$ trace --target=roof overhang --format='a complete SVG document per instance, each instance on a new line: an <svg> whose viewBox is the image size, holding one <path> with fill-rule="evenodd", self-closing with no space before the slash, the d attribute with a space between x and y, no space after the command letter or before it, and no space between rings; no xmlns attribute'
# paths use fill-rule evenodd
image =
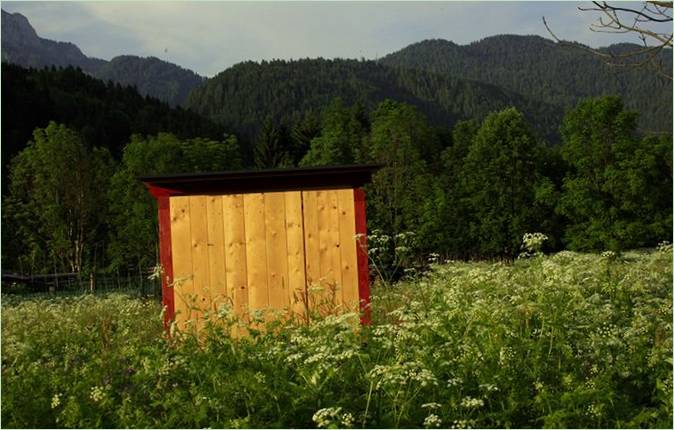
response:
<svg viewBox="0 0 674 430"><path fill-rule="evenodd" d="M333 166L279 169L216 172L181 174L154 176L142 176L138 178L147 186L153 196L194 195L232 194L262 192L308 190L351 188L358 188L370 182L372 175L383 166L379 165L351 165L347 166Z"/></svg>

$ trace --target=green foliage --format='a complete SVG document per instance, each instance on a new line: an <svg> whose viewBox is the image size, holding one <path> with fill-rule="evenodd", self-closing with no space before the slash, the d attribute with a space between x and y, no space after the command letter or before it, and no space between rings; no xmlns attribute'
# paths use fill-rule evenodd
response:
<svg viewBox="0 0 674 430"><path fill-rule="evenodd" d="M545 186L540 166L540 146L530 131L521 113L512 107L503 111L489 115L476 133L465 157L460 180L465 204L470 215L469 231L466 232L474 243L473 249L477 250L481 256L498 256L502 255L513 258L517 255L521 239L524 233L536 230L546 214L537 208L536 203L537 187Z"/></svg>
<svg viewBox="0 0 674 430"><path fill-rule="evenodd" d="M612 249L616 250L642 246L652 246L664 239L671 239L672 213L672 185L671 166L672 142L670 136L641 138L636 135L636 113L624 110L622 102L616 96L586 100L566 115L562 128L564 143L561 153L572 169L564 179L563 190L558 210L570 220L564 237L571 249L588 250Z"/></svg>
<svg viewBox="0 0 674 430"><path fill-rule="evenodd" d="M134 266L145 267L155 264L158 258L157 245L158 231L156 203L142 183L138 180L138 176L229 170L241 168L239 149L236 138L230 135L223 141L216 141L202 138L182 140L169 133L161 133L155 136L146 136L134 135L125 148L120 168L112 177L108 195L111 230L108 251L112 267L125 267L130 264Z"/></svg>
<svg viewBox="0 0 674 430"><path fill-rule="evenodd" d="M293 125L290 131L290 137L292 141L292 145L291 154L294 166L295 165L299 164L301 160L309 150L313 139L320 135L322 129L321 120L319 113L310 111L299 121Z"/></svg>
<svg viewBox="0 0 674 430"><path fill-rule="evenodd" d="M437 183L422 156L422 147L429 147L433 150L434 137L424 117L413 106L388 100L379 105L371 116L371 130L365 145L368 151L367 157L364 161L379 163L384 166L373 176L371 184L367 186L368 221L370 225L380 229L392 236L409 231L417 233L423 249L429 249L434 243L433 233L438 230L434 223L437 219L432 201L429 197L433 196Z"/></svg>
<svg viewBox="0 0 674 430"><path fill-rule="evenodd" d="M77 297L15 300L10 296L3 296L2 324L13 329L3 332L3 358L12 357L12 369L2 377L12 379L11 387L3 384L2 418L6 427L27 428L94 427L113 428L120 419L134 420L132 416L126 416L124 402L117 404L119 397L145 388L135 383L138 371L143 374L147 365L170 351L162 338L162 327L159 316L161 307L155 302L115 294L103 298L87 295Z"/></svg>
<svg viewBox="0 0 674 430"><path fill-rule="evenodd" d="M222 307L200 339L178 332L171 341L163 337L159 305L121 296L16 300L3 296L2 325L3 348L2 421L6 427L298 428L319 427L416 428L420 427L533 428L668 428L672 420L672 247L647 253L628 252L614 259L570 252L518 261L513 265L477 263L436 264L425 277L383 289L375 286L372 303L373 325L354 330L356 315L330 316L305 327L291 321L270 323L274 328L239 340L230 338L228 307Z"/></svg>
<svg viewBox="0 0 674 430"><path fill-rule="evenodd" d="M274 125L272 121L268 119L264 122L263 126L258 135L254 149L254 165L258 168L265 168L269 169L274 168L290 167L292 164L292 157L290 150L291 141L286 127Z"/></svg>
<svg viewBox="0 0 674 430"><path fill-rule="evenodd" d="M9 195L3 202L3 218L14 228L12 245L18 253L14 256L21 260L18 264L31 271L81 271L86 263L90 261L96 246L103 237L106 212L105 195L100 191L107 189L112 168L110 156L107 150L87 147L79 134L63 125L52 122L45 128L34 130L32 142L11 162L10 173Z"/></svg>
<svg viewBox="0 0 674 430"><path fill-rule="evenodd" d="M357 104L351 107L345 107L341 99L337 98L323 111L320 134L311 140L309 149L299 165L306 166L335 165L344 165L353 164L358 160L363 158L363 140L369 130L369 122L362 106Z"/></svg>
<svg viewBox="0 0 674 430"><path fill-rule="evenodd" d="M476 245L468 233L468 224L471 217L470 209L464 200L465 194L463 182L464 163L476 134L480 128L480 123L475 120L459 121L452 130L451 145L444 149L440 158L443 168L439 177L443 193L438 203L439 213L439 223L443 227L436 232L440 245L436 250L457 258L465 258L470 255Z"/></svg>

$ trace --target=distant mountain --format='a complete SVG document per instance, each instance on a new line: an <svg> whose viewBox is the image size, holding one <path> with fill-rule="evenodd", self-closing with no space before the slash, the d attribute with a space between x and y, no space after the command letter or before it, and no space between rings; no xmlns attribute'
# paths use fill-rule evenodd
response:
<svg viewBox="0 0 674 430"><path fill-rule="evenodd" d="M413 44L381 59L380 63L389 67L420 70L458 78L468 79L489 83L533 99L544 101L564 109L574 105L583 98L608 94L615 94L622 97L627 107L640 112L640 126L645 131L672 132L672 81L661 78L656 73L643 68L621 68L608 66L597 56L574 47L564 47L539 36L500 35L491 37L466 45L459 45L442 39L428 40ZM607 52L616 52L634 51L639 46L623 43L604 48ZM672 68L672 50L666 50L660 55L667 68Z"/></svg>
<svg viewBox="0 0 674 430"><path fill-rule="evenodd" d="M182 104L189 92L204 81L202 77L191 71L154 57L119 56L109 61L87 57L74 43L58 42L39 37L25 16L18 13L11 14L2 10L2 60L26 67L39 68L51 66L63 67L68 66L78 67L94 77L136 87L141 94L152 96L175 106Z"/></svg>
<svg viewBox="0 0 674 430"><path fill-rule="evenodd" d="M370 109L387 97L417 106L434 124L448 127L458 120L466 118L482 118L490 112L513 105L519 108L529 119L541 136L554 139L563 111L543 101L534 100L490 84L417 70L395 69L372 61L306 59L296 61L244 62L227 69L193 90L185 103L188 108L248 137L254 136L264 120L268 118L280 123L290 123L299 120L308 111L319 111L335 97L339 97L347 104L359 103Z"/></svg>
<svg viewBox="0 0 674 430"><path fill-rule="evenodd" d="M2 50L2 60L27 67L40 68L51 65L64 67L70 65L91 73L107 62L103 60L86 57L75 44L64 42L58 42L41 38L37 34L26 17L18 13L11 14L2 10L1 32Z"/></svg>

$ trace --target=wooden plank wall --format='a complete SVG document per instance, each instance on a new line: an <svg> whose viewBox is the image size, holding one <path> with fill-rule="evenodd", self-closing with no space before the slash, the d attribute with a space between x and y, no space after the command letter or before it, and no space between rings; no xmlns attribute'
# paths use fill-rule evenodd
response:
<svg viewBox="0 0 674 430"><path fill-rule="evenodd" d="M305 318L307 307L325 312L357 311L359 298L355 232L354 189L253 193L217 196L173 196L170 201L175 311L179 326L201 328L206 312L215 312L221 304L228 303L239 317L248 318L251 311L272 309L293 313L296 317Z"/></svg>

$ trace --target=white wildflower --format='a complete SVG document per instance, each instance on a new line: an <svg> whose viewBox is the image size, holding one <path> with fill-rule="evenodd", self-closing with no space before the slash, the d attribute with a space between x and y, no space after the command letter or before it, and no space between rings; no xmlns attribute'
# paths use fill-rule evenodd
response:
<svg viewBox="0 0 674 430"><path fill-rule="evenodd" d="M314 413L312 419L316 424L318 428L328 428L332 424L336 422L342 409L341 407L329 407L320 409Z"/></svg>
<svg viewBox="0 0 674 430"><path fill-rule="evenodd" d="M484 402L482 399L474 398L468 396L463 398L461 402L461 406L467 408L474 408L484 406Z"/></svg>
<svg viewBox="0 0 674 430"><path fill-rule="evenodd" d="M51 408L53 409L58 407L61 403L61 393L54 394L51 401Z"/></svg>
<svg viewBox="0 0 674 430"><path fill-rule="evenodd" d="M442 425L442 421L438 416L434 414L429 414L424 420L423 424L425 428L438 428Z"/></svg>
<svg viewBox="0 0 674 430"><path fill-rule="evenodd" d="M97 403L101 402L105 397L105 392L103 387L97 386L95 386L91 388L90 395L91 400L92 400Z"/></svg>

